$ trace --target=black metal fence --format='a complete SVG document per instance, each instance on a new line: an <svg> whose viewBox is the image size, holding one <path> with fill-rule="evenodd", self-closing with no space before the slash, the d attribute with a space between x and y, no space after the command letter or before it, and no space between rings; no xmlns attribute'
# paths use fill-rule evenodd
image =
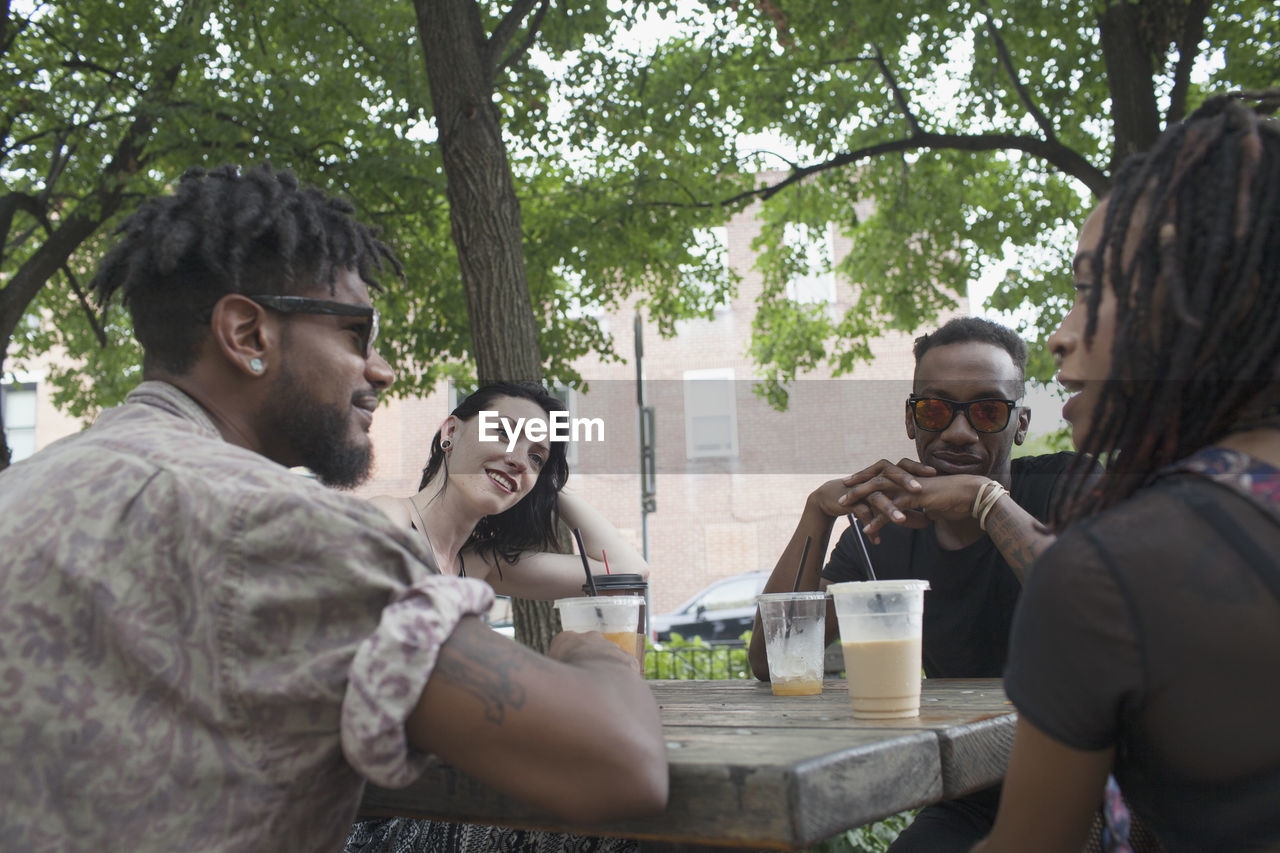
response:
<svg viewBox="0 0 1280 853"><path fill-rule="evenodd" d="M654 645L647 647L645 662L645 677L651 679L743 679L751 677L746 644L739 641L729 643L697 644L683 642Z"/></svg>

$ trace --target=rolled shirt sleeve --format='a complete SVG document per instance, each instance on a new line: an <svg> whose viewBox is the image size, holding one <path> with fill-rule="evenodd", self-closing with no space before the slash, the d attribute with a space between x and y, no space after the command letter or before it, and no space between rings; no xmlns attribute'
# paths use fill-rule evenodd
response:
<svg viewBox="0 0 1280 853"><path fill-rule="evenodd" d="M349 763L364 777L384 787L402 787L412 782L423 769L427 756L410 749L404 727L433 671L440 648L462 618L487 612L495 598L491 586L481 581L433 575L396 593L385 608L375 632L360 643L348 672L348 684L342 704L341 727L342 749Z"/></svg>

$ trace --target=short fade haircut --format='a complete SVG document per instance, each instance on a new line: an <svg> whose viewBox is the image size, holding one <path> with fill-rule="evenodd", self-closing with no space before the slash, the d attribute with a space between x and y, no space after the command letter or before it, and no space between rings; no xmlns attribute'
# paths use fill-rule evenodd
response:
<svg viewBox="0 0 1280 853"><path fill-rule="evenodd" d="M124 235L102 262L90 286L104 305L119 290L131 315L135 336L144 350L144 371L157 369L180 375L191 369L215 304L228 293L293 294L324 284L333 294L338 270L352 268L373 291L383 289L371 273L389 264L400 277L403 268L387 246L376 239L376 231L353 219L354 207L345 200L327 197L320 189L300 187L295 175L263 164L242 174L230 164L210 171L195 167L184 173L174 194L147 199L114 233Z"/></svg>
<svg viewBox="0 0 1280 853"><path fill-rule="evenodd" d="M988 344L1002 349L1008 353L1017 369L1020 388L1019 397L1024 393L1025 374L1028 352L1026 344L1016 332L1002 325L980 317L958 317L950 320L936 331L916 338L913 351L917 368L923 355L935 347L961 343L975 342Z"/></svg>

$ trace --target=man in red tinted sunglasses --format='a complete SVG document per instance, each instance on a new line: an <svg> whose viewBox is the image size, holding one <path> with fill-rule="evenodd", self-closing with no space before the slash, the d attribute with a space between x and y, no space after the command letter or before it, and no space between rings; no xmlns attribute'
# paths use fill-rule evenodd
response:
<svg viewBox="0 0 1280 853"><path fill-rule="evenodd" d="M923 664L928 677L1001 677L1014 609L1026 568L1054 538L1045 530L1059 482L1074 458L1070 452L1012 459L1012 448L1025 439L1031 410L1017 404L1023 395L1027 345L1011 330L982 318L957 318L915 341L913 387L904 411L907 435L916 442L918 460L879 461L846 478L831 480L810 494L800 522L764 591L790 590L807 537L813 541L802 574L801 589L824 589L829 583L870 578L856 529L846 528L824 569L822 562L836 520L849 515L864 529L875 578L921 578L929 581L923 628ZM891 847L891 852L967 850L990 830L1000 797L998 787L924 809ZM749 655L757 677L768 678L763 636L756 626ZM826 642L836 640L837 624L829 604Z"/></svg>

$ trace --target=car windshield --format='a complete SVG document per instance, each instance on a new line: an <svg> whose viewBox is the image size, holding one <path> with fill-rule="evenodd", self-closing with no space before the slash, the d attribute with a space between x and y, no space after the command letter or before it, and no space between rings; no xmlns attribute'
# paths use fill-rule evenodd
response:
<svg viewBox="0 0 1280 853"><path fill-rule="evenodd" d="M748 577L733 580L717 586L709 590L690 607L686 612L702 608L709 610L717 610L743 608L753 605L761 584L760 580L754 577Z"/></svg>

